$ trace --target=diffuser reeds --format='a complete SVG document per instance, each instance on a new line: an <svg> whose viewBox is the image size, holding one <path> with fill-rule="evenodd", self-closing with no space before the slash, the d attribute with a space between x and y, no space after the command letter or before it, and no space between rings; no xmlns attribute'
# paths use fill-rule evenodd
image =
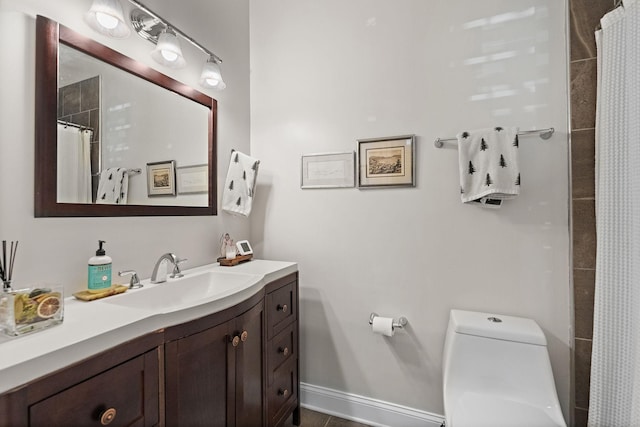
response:
<svg viewBox="0 0 640 427"><path fill-rule="evenodd" d="M11 241L10 244L8 256L7 260L7 241L3 239L2 244L2 258L0 261L0 278L3 283L3 290L10 290L14 264L18 246L19 241Z"/></svg>

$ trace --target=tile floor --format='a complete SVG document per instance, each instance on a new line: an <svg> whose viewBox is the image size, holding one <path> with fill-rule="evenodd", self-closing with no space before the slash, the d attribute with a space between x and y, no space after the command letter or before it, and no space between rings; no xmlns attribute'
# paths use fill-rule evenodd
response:
<svg viewBox="0 0 640 427"><path fill-rule="evenodd" d="M367 425L332 416L303 408L301 410L301 422L300 427L368 427ZM292 419L290 416L283 426L284 427L293 427Z"/></svg>

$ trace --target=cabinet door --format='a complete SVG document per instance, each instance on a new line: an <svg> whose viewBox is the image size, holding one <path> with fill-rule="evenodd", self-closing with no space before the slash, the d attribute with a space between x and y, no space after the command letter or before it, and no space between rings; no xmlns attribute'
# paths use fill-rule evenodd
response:
<svg viewBox="0 0 640 427"><path fill-rule="evenodd" d="M264 390L264 367L263 363L264 333L264 317L263 302L257 305L236 319L236 330L242 339L243 333L245 338L236 348L235 384L236 388L235 425L241 427L258 427L264 425L264 406L263 402Z"/></svg>
<svg viewBox="0 0 640 427"><path fill-rule="evenodd" d="M159 393L158 382L158 356L155 350L124 363L33 405L29 409L29 426L98 426L102 425L121 426L150 426L158 424L158 397Z"/></svg>
<svg viewBox="0 0 640 427"><path fill-rule="evenodd" d="M234 326L233 321L166 344L165 370L166 374L166 426L222 426L231 425L227 412L229 387L227 374L230 354L229 328Z"/></svg>

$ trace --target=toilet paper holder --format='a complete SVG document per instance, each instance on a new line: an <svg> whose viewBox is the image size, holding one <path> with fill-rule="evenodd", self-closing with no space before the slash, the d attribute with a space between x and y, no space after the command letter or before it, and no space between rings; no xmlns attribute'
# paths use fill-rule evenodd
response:
<svg viewBox="0 0 640 427"><path fill-rule="evenodd" d="M406 317L402 316L398 318L393 318L392 326L394 330L395 329L396 329L405 327L408 323L408 321ZM378 317L377 313L371 312L369 320L369 324L372 325L373 323L374 318Z"/></svg>

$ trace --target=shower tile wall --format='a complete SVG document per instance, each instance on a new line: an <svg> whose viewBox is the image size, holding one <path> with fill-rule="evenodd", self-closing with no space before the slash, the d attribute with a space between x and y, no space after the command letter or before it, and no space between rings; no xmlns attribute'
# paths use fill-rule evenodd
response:
<svg viewBox="0 0 640 427"><path fill-rule="evenodd" d="M91 78L69 85L60 88L58 92L58 119L67 122L89 127L93 129L91 144L92 199L95 201L97 193L100 151L100 143L99 139L100 133L100 77L96 76Z"/></svg>
<svg viewBox="0 0 640 427"><path fill-rule="evenodd" d="M570 32L571 124L572 197L573 213L573 275L574 297L574 383L573 387L574 417L575 427L587 426L589 396L591 348L592 338L594 306L596 243L595 216L595 186L594 182L595 160L596 52L594 33L601 17L614 7L615 0L569 0L571 33Z"/></svg>

